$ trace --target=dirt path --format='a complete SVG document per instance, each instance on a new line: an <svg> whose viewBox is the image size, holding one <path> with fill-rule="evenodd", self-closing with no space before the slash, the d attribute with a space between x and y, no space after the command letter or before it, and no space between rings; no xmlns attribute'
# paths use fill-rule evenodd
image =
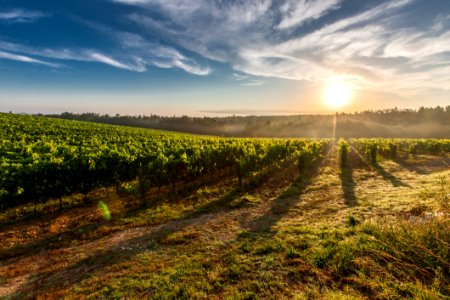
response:
<svg viewBox="0 0 450 300"><path fill-rule="evenodd" d="M381 214L392 209L388 202L402 194L411 195L430 173L439 171L445 170L445 163L423 164L435 168L429 173L420 174L416 171L398 163L389 161L383 163L376 169L369 167L355 152L350 152L350 167L344 172L340 172L337 155L337 150L334 146L323 160L307 179L299 180L296 166L292 165L275 173L255 188L250 189L245 193L230 192L213 200L206 205L160 225L129 228L85 243L54 249L44 249L39 252L11 258L0 262L0 279L7 276L7 284L0 284L0 296L31 297L44 293L56 297L64 295L75 286L85 280L89 280L94 273L97 278L96 282L116 276L140 255L150 253L155 264L151 270L157 271L174 263L180 258L179 253L194 251L213 257L228 246L244 232L267 232L304 224L321 228L344 226L349 215L354 215L361 219L369 218L376 214ZM406 210L411 206L405 199L404 208L400 205L395 209Z"/></svg>
<svg viewBox="0 0 450 300"><path fill-rule="evenodd" d="M17 294L19 292L38 291L44 284L57 283L59 287L69 286L78 281L92 270L102 267L105 262L98 257L117 256L116 262L123 261L141 252L146 250L147 245L157 241L162 241L166 236L184 231L191 232L201 232L203 240L216 239L228 240L236 236L239 225L239 220L264 211L269 204L271 199L277 195L297 177L297 168L292 165L287 168L277 172L266 180L263 185L249 190L258 201L258 205L254 207L244 207L236 209L229 205L233 200L240 199L240 194L233 194L225 195L209 204L215 208L215 202L219 202L218 211L188 215L157 226L149 226L127 229L96 240L91 241L84 244L52 250L45 250L29 255L8 259L0 263L0 276L8 274L8 283L0 286L0 297ZM26 233L33 232L30 228L51 228L50 220L44 224L34 220L31 224L27 224ZM97 261L93 264L84 263L88 261ZM99 217L97 212L94 217Z"/></svg>

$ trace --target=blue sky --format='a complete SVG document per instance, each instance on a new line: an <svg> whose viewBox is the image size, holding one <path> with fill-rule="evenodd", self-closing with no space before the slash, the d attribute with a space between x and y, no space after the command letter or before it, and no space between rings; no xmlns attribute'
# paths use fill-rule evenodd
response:
<svg viewBox="0 0 450 300"><path fill-rule="evenodd" d="M323 0L82 0L75 1L52 0L0 0L0 111L37 112L87 111L128 114L201 115L236 113L240 111L247 113L326 112L333 110L325 106L322 95L327 83L336 79L352 86L353 100L341 110L350 111L381 108L450 105L450 0L397 0L393 1Z"/></svg>

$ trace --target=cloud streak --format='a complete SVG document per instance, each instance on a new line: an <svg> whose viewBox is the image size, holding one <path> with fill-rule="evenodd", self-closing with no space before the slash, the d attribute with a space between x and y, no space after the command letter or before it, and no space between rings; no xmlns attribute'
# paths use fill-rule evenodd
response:
<svg viewBox="0 0 450 300"><path fill-rule="evenodd" d="M13 43L0 39L0 51L4 50L1 55L0 58L24 62L46 65L50 67L62 66L61 65L47 62L41 59L35 59L30 56L34 56L47 59L69 61L97 62L124 70L136 72L143 72L147 71L148 67L167 68L178 68L195 75L204 76L211 73L211 69L206 66L202 66L193 59L186 56L172 46L166 46L154 41L149 41L138 34L113 29L107 26L75 17L72 18L77 22L89 27L105 35L105 37L116 43L117 47L104 49L80 47L76 48L56 47L49 48L49 47L30 46L25 44ZM0 12L0 21L11 23L29 23L50 15L38 11L27 10L19 9L15 9L4 12ZM139 1L130 1L130 3L138 3Z"/></svg>
<svg viewBox="0 0 450 300"><path fill-rule="evenodd" d="M346 1L338 0L310 1L304 0L266 1L260 0L215 2L203 0L189 2L178 0L173 1L151 0L112 0L116 3L140 7L142 12L129 14L128 19L151 32L158 32L175 44L206 58L230 64L236 71L255 76L324 82L331 77L338 76L352 82L363 89L380 89L403 94L431 89L450 89L449 61L450 55L450 9L441 16L419 20L426 25L408 24L408 9L412 9L419 2L412 0L385 1L337 18L326 19L329 13L339 11ZM155 11L165 18L153 18ZM307 26L311 21L315 22L315 27Z"/></svg>
<svg viewBox="0 0 450 300"><path fill-rule="evenodd" d="M283 17L277 28L282 29L290 28L294 26L299 26L306 22L310 20L318 19L326 14L330 11L339 8L339 4L342 0L288 0L280 7Z"/></svg>
<svg viewBox="0 0 450 300"><path fill-rule="evenodd" d="M264 84L265 82L252 76L238 73L233 73L232 78L234 80L238 82L243 86L260 86Z"/></svg>
<svg viewBox="0 0 450 300"><path fill-rule="evenodd" d="M43 61L43 60L30 57L30 55L49 59L58 60L93 62L97 62L109 65L118 68L133 71L142 71L141 67L133 65L127 65L116 60L104 54L91 50L82 49L78 50L64 49L37 48L15 43L11 43L0 40L0 49L22 53L20 54L16 54L5 52L0 50L0 58L44 65L51 67L59 67L62 65Z"/></svg>
<svg viewBox="0 0 450 300"><path fill-rule="evenodd" d="M46 48L32 47L20 44L7 42L0 40L0 49L21 53L22 55L13 54L5 52L1 52L0 58L26 62L36 63L53 67L61 66L62 65L47 62L29 57L30 55L55 60L93 62L97 62L128 71L139 72L143 72L147 71L149 65L160 68L178 68L195 75L204 76L210 74L210 68L201 66L191 59L186 57L173 48L169 47L165 47L147 42L138 35L121 33L117 33L113 36L119 39L121 44L125 49L120 50L118 54L119 58L103 53L99 50L89 49Z"/></svg>
<svg viewBox="0 0 450 300"><path fill-rule="evenodd" d="M178 68L195 75L204 76L212 73L209 67L202 66L193 59L186 56L173 47L164 45L157 42L148 40L139 34L124 31L116 30L104 25L94 22L81 19L77 19L78 22L87 26L103 34L111 40L116 42L120 48L120 56L131 62L135 66L125 66L134 71L143 72L147 70L147 66L152 66L160 68ZM122 66L123 69L128 69Z"/></svg>
<svg viewBox="0 0 450 300"><path fill-rule="evenodd" d="M96 52L92 52L87 55L94 61L99 62L118 68L133 71L143 72L145 69L141 67L132 67L123 63L120 62L112 58L102 54ZM85 59L88 60L90 59Z"/></svg>
<svg viewBox="0 0 450 300"><path fill-rule="evenodd" d="M39 11L29 10L18 9L14 9L12 10L4 11L0 11L0 22L13 23L31 23L36 21L39 19L44 18L50 16L47 14L45 14Z"/></svg>
<svg viewBox="0 0 450 300"><path fill-rule="evenodd" d="M44 65L54 67L53 61L79 61L97 63L132 72L144 72L154 68L169 68L178 69L193 75L206 76L214 72L212 66L231 68L232 77L236 84L250 86L261 85L273 78L308 81L321 84L333 77L339 77L366 90L378 90L405 95L433 90L450 91L450 9L444 0L434 0L427 13L422 14L423 4L417 0L379 1L315 0L230 0L212 1L208 0L104 0L104 5L114 6L112 15L113 20L105 25L86 17L71 17L70 21L103 38L104 43L96 42L67 46L63 43L35 44L31 45L27 42L11 42L0 37L0 58ZM0 11L0 22L15 23L34 22L49 15L39 11L20 9ZM231 80L228 73L224 80Z"/></svg>
<svg viewBox="0 0 450 300"><path fill-rule="evenodd" d="M48 66L53 67L57 67L60 65L47 62L27 56L11 53L0 51L0 59L4 59L17 61L21 62L39 64Z"/></svg>

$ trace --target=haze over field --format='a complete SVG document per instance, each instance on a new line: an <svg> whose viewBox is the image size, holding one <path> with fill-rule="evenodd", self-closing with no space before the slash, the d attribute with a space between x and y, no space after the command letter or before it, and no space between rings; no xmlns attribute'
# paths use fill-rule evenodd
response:
<svg viewBox="0 0 450 300"><path fill-rule="evenodd" d="M450 97L450 0L0 0L0 299L414 299L450 299Z"/></svg>
<svg viewBox="0 0 450 300"><path fill-rule="evenodd" d="M431 0L366 1L346 0L303 1L283 0L214 1L204 0L188 1L134 0L56 1L2 0L0 6L0 111L58 113L65 111L131 114L190 115L271 114L289 114L303 112L326 113L337 111L351 112L358 110L390 108L417 108L421 106L447 106L450 102L450 5L448 0Z"/></svg>

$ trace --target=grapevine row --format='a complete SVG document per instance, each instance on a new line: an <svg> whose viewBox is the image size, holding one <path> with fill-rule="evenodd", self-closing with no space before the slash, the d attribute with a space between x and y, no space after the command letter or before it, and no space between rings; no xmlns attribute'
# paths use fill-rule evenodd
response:
<svg viewBox="0 0 450 300"><path fill-rule="evenodd" d="M307 153L316 148L306 162L312 161L327 142L295 139L243 139L203 137L150 130L53 119L43 117L0 114L0 207L11 206L28 201L44 201L50 198L58 198L75 193L86 193L100 187L106 187L137 178L142 195L150 188L176 184L177 182L194 180L199 177L217 174L231 168L237 177L239 184L256 171L287 158L299 151Z"/></svg>
<svg viewBox="0 0 450 300"><path fill-rule="evenodd" d="M375 163L378 155L393 159L403 157L414 156L422 154L433 155L446 155L450 154L450 139L376 139L370 138L372 139L351 139L351 144L361 153L366 156L367 160L372 163Z"/></svg>

